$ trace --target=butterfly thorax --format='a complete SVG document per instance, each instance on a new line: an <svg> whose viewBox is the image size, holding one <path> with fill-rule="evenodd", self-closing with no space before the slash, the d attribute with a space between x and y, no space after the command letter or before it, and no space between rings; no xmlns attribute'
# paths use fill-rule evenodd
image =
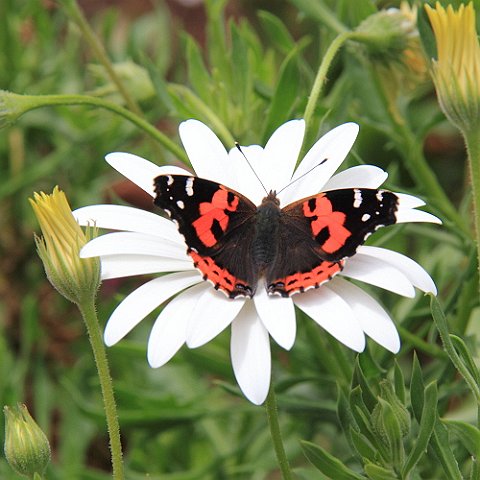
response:
<svg viewBox="0 0 480 480"><path fill-rule="evenodd" d="M272 191L263 200L261 204L257 207L255 227L255 235L252 244L252 250L253 260L260 274L274 261L277 253L277 241L280 222L281 212L276 192Z"/></svg>

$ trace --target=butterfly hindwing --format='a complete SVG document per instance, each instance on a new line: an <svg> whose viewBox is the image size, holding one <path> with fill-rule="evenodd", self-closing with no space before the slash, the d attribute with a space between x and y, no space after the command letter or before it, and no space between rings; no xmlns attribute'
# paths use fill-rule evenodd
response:
<svg viewBox="0 0 480 480"><path fill-rule="evenodd" d="M155 180L155 204L164 209L178 225L179 232L183 235L188 248L187 252L198 270L219 289L232 298L240 295L253 296L257 281L257 273L251 257L251 242L253 238L255 205L244 196L218 183L193 176L175 175L160 175Z"/></svg>

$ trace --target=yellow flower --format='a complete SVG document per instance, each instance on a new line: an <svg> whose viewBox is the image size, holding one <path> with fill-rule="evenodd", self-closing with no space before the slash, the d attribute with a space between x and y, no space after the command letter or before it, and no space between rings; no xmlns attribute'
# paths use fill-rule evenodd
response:
<svg viewBox="0 0 480 480"><path fill-rule="evenodd" d="M480 107L480 92L478 84L480 77L480 49L475 24L475 11L471 2L467 5L462 4L456 12L450 4L446 9L437 2L435 9L427 5L425 7L433 29L437 46L437 60L433 62L432 75L436 88L439 102L442 109L449 120L464 132L476 127L479 121Z"/></svg>
<svg viewBox="0 0 480 480"><path fill-rule="evenodd" d="M64 297L77 304L89 298L93 298L98 288L100 280L100 264L98 259L80 259L79 254L80 249L94 236L89 228L85 234L74 218L64 192L55 187L52 194L48 195L42 192L34 194L34 199L30 201L43 233L43 238L35 237L38 253L43 262L48 279L52 284Z"/></svg>

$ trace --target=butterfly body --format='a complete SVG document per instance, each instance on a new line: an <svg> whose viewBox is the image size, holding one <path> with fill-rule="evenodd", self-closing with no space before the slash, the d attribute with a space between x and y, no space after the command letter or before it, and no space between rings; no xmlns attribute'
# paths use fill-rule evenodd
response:
<svg viewBox="0 0 480 480"><path fill-rule="evenodd" d="M155 179L155 204L164 209L175 222L187 245L187 254L192 258L194 265L214 286L231 298L242 296L253 297L259 283L264 283L268 293L287 296L320 286L342 270L346 258L352 256L368 235L381 226L393 224L399 198L389 191L368 189L347 189L321 193L295 202L282 208L275 192L270 192L258 206L241 194L218 183L192 176L174 175L161 175Z"/></svg>

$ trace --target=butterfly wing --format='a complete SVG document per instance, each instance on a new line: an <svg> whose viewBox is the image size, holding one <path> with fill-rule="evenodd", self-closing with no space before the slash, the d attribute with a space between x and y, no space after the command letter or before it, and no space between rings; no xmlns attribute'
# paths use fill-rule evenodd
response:
<svg viewBox="0 0 480 480"><path fill-rule="evenodd" d="M172 219L177 222L179 231L183 236L188 247L187 253L192 259L196 268L202 273L205 279L211 281L216 288L222 291L232 298L239 296L253 296L256 286L258 273L255 267L251 254L254 235L254 215L257 207L244 196L218 183L192 176L174 175L160 175L155 180L155 190L156 196L154 203L167 212Z"/></svg>
<svg viewBox="0 0 480 480"><path fill-rule="evenodd" d="M344 259L355 254L358 247L363 244L368 236L380 227L395 224L398 198L394 193L383 190L365 189L342 189L322 193L306 198L287 206L283 209L279 237L279 250L286 249L289 255L278 259L269 271L267 278L267 289L272 293L276 293L286 296L315 287L329 280L343 268Z"/></svg>

